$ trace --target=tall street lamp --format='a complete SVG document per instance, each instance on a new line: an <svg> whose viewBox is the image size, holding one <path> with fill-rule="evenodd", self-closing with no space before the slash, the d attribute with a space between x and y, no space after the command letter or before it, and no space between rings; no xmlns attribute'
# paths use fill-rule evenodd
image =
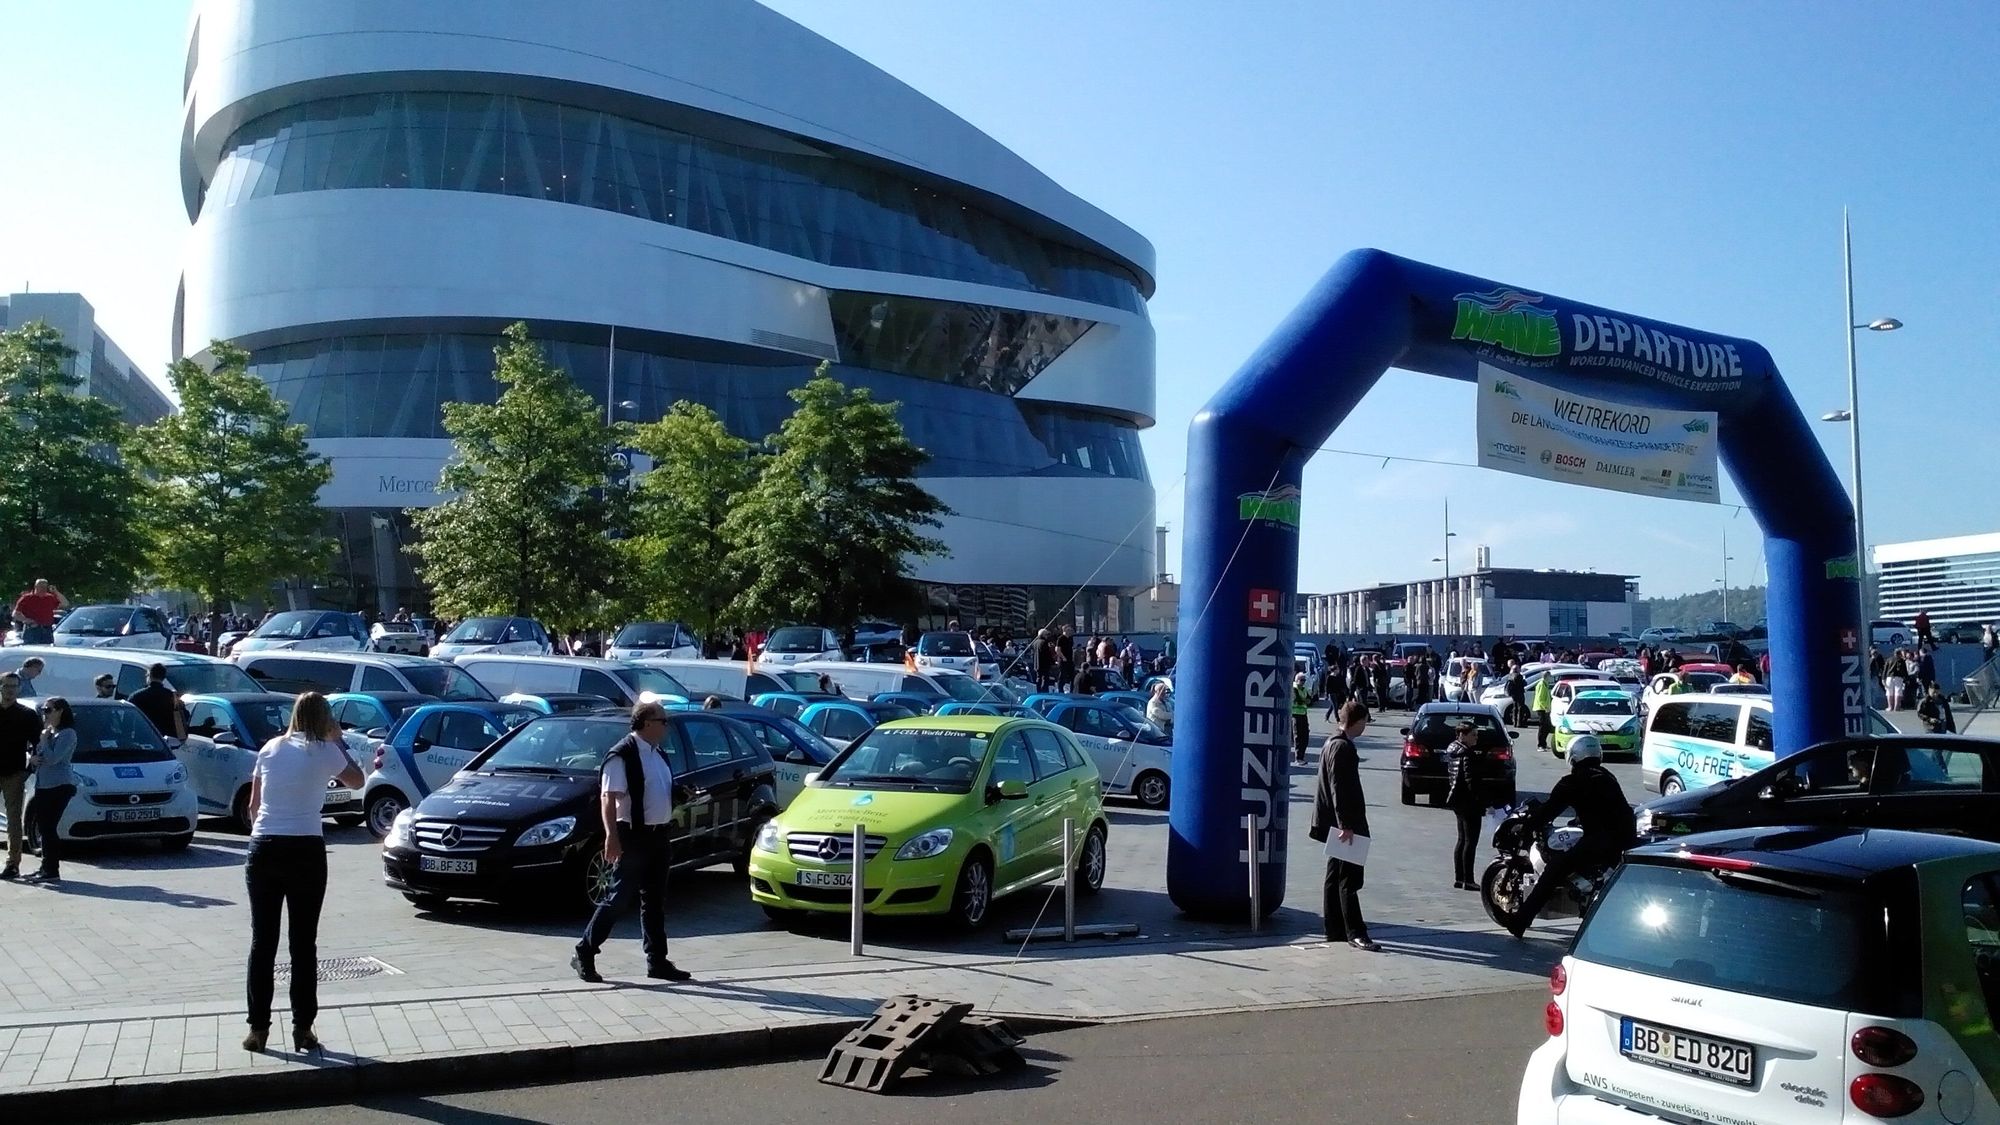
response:
<svg viewBox="0 0 2000 1125"><path fill-rule="evenodd" d="M1450 529L1449 502L1447 497L1443 502L1444 522L1444 537L1443 556L1432 558L1432 562L1442 562L1444 569L1444 582L1441 592L1445 599L1444 630L1448 635L1455 634L1456 600L1450 589L1450 567L1449 563L1450 541L1457 534Z"/></svg>
<svg viewBox="0 0 2000 1125"><path fill-rule="evenodd" d="M1851 231L1848 208L1843 208L1843 256L1846 304L1848 399L1847 409L1822 414L1822 421L1847 423L1849 428L1853 508L1861 604L1864 620L1873 616L1864 521L1858 401L1858 379L1855 342L1857 333L1862 330L1885 332L1903 328L1902 322L1893 318L1878 318L1866 323L1855 322L1853 293Z"/></svg>

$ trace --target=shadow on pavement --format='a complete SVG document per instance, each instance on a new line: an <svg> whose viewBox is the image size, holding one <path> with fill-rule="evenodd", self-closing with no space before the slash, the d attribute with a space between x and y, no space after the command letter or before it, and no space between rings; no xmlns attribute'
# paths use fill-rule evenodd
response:
<svg viewBox="0 0 2000 1125"><path fill-rule="evenodd" d="M194 909L235 906L235 901L170 890L148 885L114 885L80 882L66 876L59 887L49 889L57 893L82 897L147 903Z"/></svg>
<svg viewBox="0 0 2000 1125"><path fill-rule="evenodd" d="M828 1015L829 1004L857 1005L870 1010L880 1003L880 998L819 993L790 989L775 989L734 982L711 982L698 979L678 984L659 982L630 985L633 989L687 996L708 996L720 1000L752 1003L766 1010L795 1012L812 1015Z"/></svg>
<svg viewBox="0 0 2000 1125"><path fill-rule="evenodd" d="M1439 930L1421 926L1378 924L1371 927L1371 936L1382 945L1385 954L1419 957L1430 960L1477 965L1532 977L1544 977L1561 955L1561 948L1544 941L1521 941L1499 931Z"/></svg>
<svg viewBox="0 0 2000 1125"><path fill-rule="evenodd" d="M887 1097L957 1098L1000 1091L1033 1089L1051 1086L1059 1079L1055 1067L1046 1064L1068 1062L1068 1057L1058 1053L1025 1047L1020 1052L1027 1064L1023 1069L985 1077L974 1077L926 1072L905 1076L887 1090Z"/></svg>
<svg viewBox="0 0 2000 1125"><path fill-rule="evenodd" d="M365 1099L354 1103L355 1107L388 1116L436 1123L440 1125L546 1125L545 1119L524 1117L438 1103L430 1098Z"/></svg>

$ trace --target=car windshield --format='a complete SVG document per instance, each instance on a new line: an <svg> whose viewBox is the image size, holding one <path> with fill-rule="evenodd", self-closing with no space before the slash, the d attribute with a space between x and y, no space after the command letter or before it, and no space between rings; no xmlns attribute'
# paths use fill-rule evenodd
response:
<svg viewBox="0 0 2000 1125"><path fill-rule="evenodd" d="M920 655L952 657L970 657L975 655L971 639L969 634L955 632L926 633L919 639L917 650Z"/></svg>
<svg viewBox="0 0 2000 1125"><path fill-rule="evenodd" d="M1570 708L1570 713L1574 715L1630 715L1635 713L1633 703L1628 696L1593 696L1579 697Z"/></svg>
<svg viewBox="0 0 2000 1125"><path fill-rule="evenodd" d="M383 621L378 623L373 627L383 633L414 633L418 630L412 622Z"/></svg>
<svg viewBox="0 0 2000 1125"><path fill-rule="evenodd" d="M126 764L172 760L173 756L151 724L140 711L129 705L112 706L77 706L74 712L77 740L74 761L80 764Z"/></svg>
<svg viewBox="0 0 2000 1125"><path fill-rule="evenodd" d="M785 653L817 653L825 650L823 642L822 630L816 627L795 627L779 628L771 634L766 643L766 651Z"/></svg>
<svg viewBox="0 0 2000 1125"><path fill-rule="evenodd" d="M826 785L861 789L894 788L928 789L945 792L969 793L986 754L987 735L973 731L876 727L854 743L828 766L819 779Z"/></svg>
<svg viewBox="0 0 2000 1125"><path fill-rule="evenodd" d="M512 622L512 618L500 617L474 617L461 622L443 639L448 643L471 644L496 644L501 642Z"/></svg>
<svg viewBox="0 0 2000 1125"><path fill-rule="evenodd" d="M1136 729L1138 741L1156 744L1165 744L1169 740L1166 732L1146 718L1144 711L1137 707L1127 704L1118 704L1115 708L1118 715Z"/></svg>
<svg viewBox="0 0 2000 1125"><path fill-rule="evenodd" d="M490 691L473 676L452 664L440 662L434 664L412 665L399 665L398 669L417 692L438 699L458 701L489 701L495 699Z"/></svg>
<svg viewBox="0 0 2000 1125"><path fill-rule="evenodd" d="M257 627L250 636L260 638L301 639L309 637L322 616L320 612L306 611L290 611L277 614Z"/></svg>
<svg viewBox="0 0 2000 1125"><path fill-rule="evenodd" d="M548 771L590 773L598 769L607 751L630 731L630 722L624 718L584 719L537 717L504 737L503 742L473 769L500 772L529 772Z"/></svg>
<svg viewBox="0 0 2000 1125"><path fill-rule="evenodd" d="M1502 729L1496 717L1489 712L1429 712L1420 715L1411 736L1425 743L1435 745L1456 738L1456 726L1463 721L1472 721L1482 744L1497 740L1506 741Z"/></svg>
<svg viewBox="0 0 2000 1125"><path fill-rule="evenodd" d="M629 624L622 628L613 639L613 645L619 647L667 648L675 646L680 627L670 622L639 622Z"/></svg>
<svg viewBox="0 0 2000 1125"><path fill-rule="evenodd" d="M804 745L816 764L826 764L839 754L839 750L819 735L790 717L776 714L768 718L761 718L757 721L780 727L795 743Z"/></svg>
<svg viewBox="0 0 2000 1125"><path fill-rule="evenodd" d="M1725 681L1725 677L1717 673L1707 672L1682 673L1682 678L1691 685L1694 691L1704 691Z"/></svg>
<svg viewBox="0 0 2000 1125"><path fill-rule="evenodd" d="M267 699L263 700L239 700L234 703L236 713L253 740L252 750L285 733L289 725L294 704L292 699Z"/></svg>
<svg viewBox="0 0 2000 1125"><path fill-rule="evenodd" d="M68 613L56 628L55 632L75 635L98 636L113 636L122 635L131 619L131 608L119 606L97 606L79 608Z"/></svg>
<svg viewBox="0 0 2000 1125"><path fill-rule="evenodd" d="M811 692L819 692L819 675L813 673L793 671L764 669L763 672L780 682L784 687L792 691Z"/></svg>
<svg viewBox="0 0 2000 1125"><path fill-rule="evenodd" d="M670 674L657 668L637 665L625 665L612 670L611 674L637 696L647 693L662 697L695 698L689 689Z"/></svg>
<svg viewBox="0 0 2000 1125"><path fill-rule="evenodd" d="M168 684L177 692L184 694L203 694L264 691L264 687L237 666L226 662L191 662L166 664Z"/></svg>
<svg viewBox="0 0 2000 1125"><path fill-rule="evenodd" d="M963 702L1013 702L1006 689L998 684L975 680L971 676L956 674L939 674L932 677L948 698Z"/></svg>
<svg viewBox="0 0 2000 1125"><path fill-rule="evenodd" d="M1572 953L1577 959L1693 986L1766 997L1827 1009L1897 1014L1889 954L1881 947L1884 905L1868 903L1859 891L1830 887L1795 887L1772 874L1629 864L1613 878L1578 935Z"/></svg>

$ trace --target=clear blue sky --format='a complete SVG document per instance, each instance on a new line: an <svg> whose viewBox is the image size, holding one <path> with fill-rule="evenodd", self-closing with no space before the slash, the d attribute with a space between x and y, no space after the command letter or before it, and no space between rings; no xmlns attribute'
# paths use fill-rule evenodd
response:
<svg viewBox="0 0 2000 1125"><path fill-rule="evenodd" d="M1493 8L1464 4L1152 0L771 0L772 6L909 82L1150 238L1158 250L1159 423L1145 438L1164 522L1179 532L1186 422L1341 252L1370 245L1477 274L1765 343L1810 412L1845 406L1839 227L1841 205L1854 208L1858 319L1895 315L1907 329L1860 340L1870 541L1892 541L2000 529L2000 139L2000 85L1992 77L2000 4L1578 3ZM84 291L113 336L146 368L163 369L183 231L176 161L186 8L173 0L0 0L0 82L7 97L9 174L0 177L0 285ZM1307 471L1301 587L1312 592L1436 573L1446 497L1451 499L1455 570L1485 543L1498 563L1636 573L1650 595L1714 588L1727 534L1732 585L1762 579L1754 517L1738 510L1596 492L1485 471L1322 454ZM1393 372L1329 442L1339 448L1458 462L1473 460L1473 393L1464 384ZM1846 427L1827 425L1821 438L1846 480Z"/></svg>

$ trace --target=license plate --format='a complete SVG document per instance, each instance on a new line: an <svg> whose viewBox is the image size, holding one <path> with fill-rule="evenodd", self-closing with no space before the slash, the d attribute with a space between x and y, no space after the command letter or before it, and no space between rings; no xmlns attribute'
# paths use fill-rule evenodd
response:
<svg viewBox="0 0 2000 1125"><path fill-rule="evenodd" d="M468 875L477 874L477 861L469 859L457 859L423 856L420 859L420 869L427 872Z"/></svg>
<svg viewBox="0 0 2000 1125"><path fill-rule="evenodd" d="M1620 1050L1623 1055L1641 1062L1697 1076L1739 1085L1752 1085L1754 1080L1754 1053L1751 1047L1628 1019L1621 1019Z"/></svg>
<svg viewBox="0 0 2000 1125"><path fill-rule="evenodd" d="M838 873L803 871L798 873L798 885L803 887L848 888L852 886L852 873Z"/></svg>
<svg viewBox="0 0 2000 1125"><path fill-rule="evenodd" d="M354 797L353 791L344 790L329 790L325 792L323 799L323 807L337 805L343 805L352 801Z"/></svg>
<svg viewBox="0 0 2000 1125"><path fill-rule="evenodd" d="M112 822L131 822L155 820L160 818L161 814L158 809L150 808L109 810L105 814L105 820Z"/></svg>

